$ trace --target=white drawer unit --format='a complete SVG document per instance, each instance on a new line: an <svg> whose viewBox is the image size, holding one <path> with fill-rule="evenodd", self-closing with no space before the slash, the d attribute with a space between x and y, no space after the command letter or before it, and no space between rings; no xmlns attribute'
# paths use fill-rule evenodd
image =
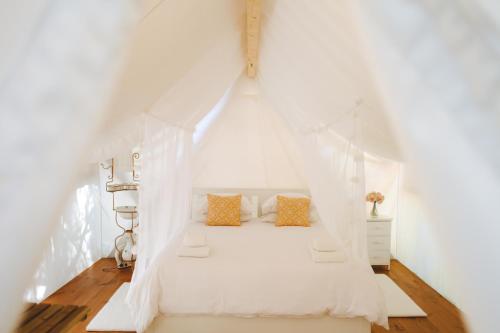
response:
<svg viewBox="0 0 500 333"><path fill-rule="evenodd" d="M369 260L371 265L383 265L390 269L390 258L391 236L391 226L392 218L386 217L371 217L367 219L367 243Z"/></svg>

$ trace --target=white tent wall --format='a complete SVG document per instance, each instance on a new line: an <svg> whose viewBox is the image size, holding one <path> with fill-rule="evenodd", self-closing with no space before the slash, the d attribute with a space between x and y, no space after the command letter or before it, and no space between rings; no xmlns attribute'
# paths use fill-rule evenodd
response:
<svg viewBox="0 0 500 333"><path fill-rule="evenodd" d="M42 7L33 6L27 1L19 1L19 8L29 8L25 16L23 10L5 12L10 18L11 28L15 30L18 23L29 29L21 28L22 46L16 45L7 59L9 71L0 73L0 110L2 117L0 124L0 150L9 160L0 166L2 184L0 190L3 218L1 224L4 237L0 243L1 253L7 254L16 249L16 255L4 256L3 266L8 267L8 274L1 274L0 293L4 301L0 305L0 332L11 332L22 307L22 295L31 282L49 239L55 229L63 207L84 161L93 137L97 134L105 115L103 111L120 61L122 52L137 14L137 7L134 1L107 2L96 1L72 2L55 0ZM37 15L31 15L31 8L41 9Z"/></svg>
<svg viewBox="0 0 500 333"><path fill-rule="evenodd" d="M457 272L453 270L453 266L445 256L443 247L439 239L439 233L437 229L442 225L431 212L424 198L415 183L415 177L410 175L407 164L392 161L365 153L366 186L367 192L380 191L386 196L383 204L378 206L378 214L393 217L391 245L391 255L402 263L434 289L461 309L462 303L460 290L457 285ZM367 215L372 206L367 205Z"/></svg>
<svg viewBox="0 0 500 333"><path fill-rule="evenodd" d="M436 241L443 250L444 264L455 272L453 283L461 294L460 304L472 332L500 332L500 324L496 317L500 310L498 301L500 270L495 263L499 258L498 236L500 232L496 210L500 191L498 146L500 142L499 130L500 98L498 93L500 76L498 41L500 37L498 16L499 4L494 1L444 1L437 3L432 1L406 2L381 1L376 4L358 1L359 24L364 33L368 54L372 55L371 62L393 122L397 125L397 133L407 160L413 171L419 190L431 214Z"/></svg>
<svg viewBox="0 0 500 333"><path fill-rule="evenodd" d="M75 189L70 194L63 214L59 217L56 230L52 235L45 249L42 261L35 275L33 285L26 291L25 299L30 302L40 302L68 282L101 257L101 210L99 189L100 187L98 165L90 164L80 177Z"/></svg>
<svg viewBox="0 0 500 333"><path fill-rule="evenodd" d="M8 4L10 6L0 12L0 21L2 24L2 29L0 29L0 55L0 79L6 76L16 62L17 57L22 53L27 44L29 44L32 32L41 21L49 0L29 1L31 0L20 0ZM24 19L19 19L21 17Z"/></svg>
<svg viewBox="0 0 500 333"><path fill-rule="evenodd" d="M458 307L463 310L463 293L459 286L457 276L461 273L445 254L444 248L439 235L447 230L438 230L444 227L443 223L437 220L417 186L414 184L415 180L404 166L400 175L399 194L395 240L396 246L393 250L393 255L434 289Z"/></svg>
<svg viewBox="0 0 500 333"><path fill-rule="evenodd" d="M241 39L244 22L244 1L223 0L203 1L192 0L176 1L159 1L149 0L147 4L151 9L140 22L130 49L129 59L122 77L116 88L111 108L114 114L110 126L155 108L160 100L168 100L171 106L163 105L159 117L168 122L175 123L186 121L182 117L187 112L177 108L175 103L185 102L189 98L194 105L199 101L190 94L205 95L213 86L224 85L223 90L227 89L240 73L244 65L243 48ZM212 107L222 95L218 95L208 108ZM233 69L236 65L238 74L233 75ZM207 112L206 108L201 108L202 116ZM231 83L223 79L229 75ZM192 126L200 119L195 119Z"/></svg>
<svg viewBox="0 0 500 333"><path fill-rule="evenodd" d="M242 77L231 90L228 99L216 117L203 138L202 147L198 147L193 164L193 186L197 187L242 188L289 188L294 189L307 187L304 175L304 169L299 150L293 135L283 119L267 105L260 94L259 88L253 80Z"/></svg>

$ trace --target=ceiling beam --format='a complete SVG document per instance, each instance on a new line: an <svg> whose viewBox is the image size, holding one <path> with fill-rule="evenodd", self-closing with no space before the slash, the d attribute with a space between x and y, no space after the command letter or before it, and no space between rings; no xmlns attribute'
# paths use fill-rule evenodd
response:
<svg viewBox="0 0 500 333"><path fill-rule="evenodd" d="M247 11L246 24L247 31L246 35L247 39L247 76L253 79L256 75L258 57L259 41L260 24L261 14L261 0L246 0L246 7Z"/></svg>

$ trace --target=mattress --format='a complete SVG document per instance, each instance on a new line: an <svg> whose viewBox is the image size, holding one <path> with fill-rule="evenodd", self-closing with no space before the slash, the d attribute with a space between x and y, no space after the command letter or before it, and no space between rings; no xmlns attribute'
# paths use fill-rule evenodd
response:
<svg viewBox="0 0 500 333"><path fill-rule="evenodd" d="M158 311L165 316L194 315L226 315L242 317L306 317L326 315L342 318L363 317L369 321L384 325L388 322L383 297L373 274L368 265L360 263L349 258L343 263L313 263L309 250L312 239L326 232L319 222L308 228L300 227L276 227L272 224L259 221L244 222L240 227L210 227L198 222L191 223L187 228L191 231L198 231L206 233L210 254L209 258L193 258L177 257L176 251L182 237L175 241L168 251L164 252L157 262L157 271L160 294L158 298Z"/></svg>

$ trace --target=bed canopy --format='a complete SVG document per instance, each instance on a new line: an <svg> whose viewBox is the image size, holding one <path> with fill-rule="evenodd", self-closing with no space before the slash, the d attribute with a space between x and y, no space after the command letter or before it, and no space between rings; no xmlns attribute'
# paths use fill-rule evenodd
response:
<svg viewBox="0 0 500 333"><path fill-rule="evenodd" d="M256 79L249 83L240 78L246 66L243 41L245 2L229 0L199 1L144 0L140 9L135 1L104 2L93 0L78 3L56 0L29 5L27 1L17 1L10 12L3 12L0 42L4 51L0 59L0 108L5 115L0 125L4 139L0 144L10 163L3 163L0 196L4 205L4 233L12 236L1 241L3 254L20 244L26 244L16 257L5 258L10 271L0 286L1 294L13 304L1 303L0 314L2 332L11 329L21 305L21 296L33 274L66 193L86 155L94 161L109 158L140 143L144 154L143 187L141 195L141 240L131 300L142 304L142 311L137 311L139 323L146 323L155 303L139 291L155 276L148 273L156 255L180 227L174 222L188 219L193 158L203 158L203 138L193 146L193 133L202 133L201 124L210 124L210 116L237 91L246 96L246 103L262 103L272 109L293 134L305 170L304 177L328 230L345 244L359 260L364 260L364 152L406 162L416 173L420 189L441 223L439 238L448 257L460 270L459 285L463 288L465 317L473 332L498 331L500 327L496 320L499 270L493 264L498 256L496 198L500 197L499 146L500 82L499 49L500 9L494 1L391 2L337 1L320 0L312 6L308 1L264 0Z"/></svg>

